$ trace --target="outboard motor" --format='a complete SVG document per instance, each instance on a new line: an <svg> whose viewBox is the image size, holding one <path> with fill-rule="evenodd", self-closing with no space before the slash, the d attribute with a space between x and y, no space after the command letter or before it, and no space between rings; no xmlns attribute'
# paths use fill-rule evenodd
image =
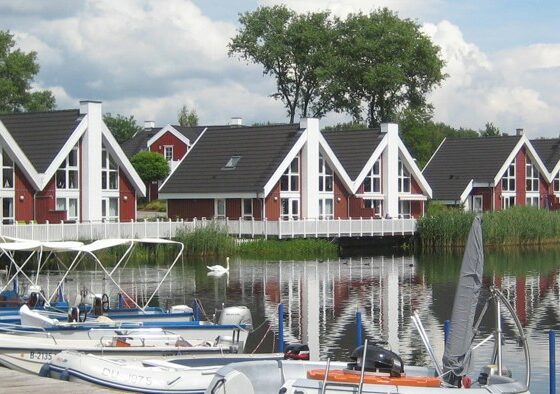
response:
<svg viewBox="0 0 560 394"><path fill-rule="evenodd" d="M393 352L374 345L367 345L366 359L362 361L364 346L362 345L354 350L350 358L352 362L348 363L347 368L351 370L361 371L363 365L365 364L365 371L370 372L380 372L389 373L391 377L400 377L403 372L404 374L404 365L401 358Z"/></svg>
<svg viewBox="0 0 560 394"><path fill-rule="evenodd" d="M247 328L252 328L252 316L250 310L245 306L235 306L224 308L221 312L218 320L218 324L227 325L245 325L249 327Z"/></svg>
<svg viewBox="0 0 560 394"><path fill-rule="evenodd" d="M297 360L310 360L310 353L308 345L304 344L296 343L292 343L285 346L284 359Z"/></svg>

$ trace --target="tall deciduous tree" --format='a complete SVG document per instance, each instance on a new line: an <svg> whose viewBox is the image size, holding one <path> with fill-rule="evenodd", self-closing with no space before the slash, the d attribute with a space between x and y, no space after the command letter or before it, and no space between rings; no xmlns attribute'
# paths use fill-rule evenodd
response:
<svg viewBox="0 0 560 394"><path fill-rule="evenodd" d="M237 55L245 61L263 65L263 74L273 76L276 80L277 92L271 95L282 101L286 107L290 122L294 121L295 115L299 112L301 116L321 116L330 109L331 102L326 93L325 85L333 75L329 70L334 30L328 12L312 13L299 15L284 6L274 6L272 7L259 7L257 10L240 15L239 21L242 26L229 45L229 56Z"/></svg>
<svg viewBox="0 0 560 394"><path fill-rule="evenodd" d="M491 122L487 122L484 129L480 131L480 135L483 137L499 136L502 134L501 133L500 129Z"/></svg>
<svg viewBox="0 0 560 394"><path fill-rule="evenodd" d="M0 31L0 113L4 113L30 111L46 111L54 109L56 105L55 99L51 91L47 90L31 92L31 83L39 71L39 65L37 62L37 54L33 51L26 53L19 49L15 49L15 42L12 34L8 31Z"/></svg>
<svg viewBox="0 0 560 394"><path fill-rule="evenodd" d="M133 116L126 117L126 116L117 113L114 117L111 113L107 113L103 115L103 119L105 123L119 144L121 144L126 141L133 137L138 132L142 131L142 127L139 125L137 123Z"/></svg>
<svg viewBox="0 0 560 394"><path fill-rule="evenodd" d="M170 170L168 162L165 160L164 156L157 152L145 151L141 151L133 156L131 159L131 163L142 180L147 183L162 180L168 175Z"/></svg>
<svg viewBox="0 0 560 394"><path fill-rule="evenodd" d="M190 109L184 104L178 112L178 122L180 126L185 127L193 127L198 126L199 118L197 113L195 109Z"/></svg>
<svg viewBox="0 0 560 394"><path fill-rule="evenodd" d="M361 13L348 15L347 19L338 23L337 62L336 78L338 85L335 108L349 112L356 119L366 119L370 127L378 126L382 122L395 121L398 114L404 110L431 113L431 108L425 96L446 77L442 71L444 63L439 56L439 49L420 29L419 24L409 19L401 19L393 12L385 8L366 14Z"/></svg>

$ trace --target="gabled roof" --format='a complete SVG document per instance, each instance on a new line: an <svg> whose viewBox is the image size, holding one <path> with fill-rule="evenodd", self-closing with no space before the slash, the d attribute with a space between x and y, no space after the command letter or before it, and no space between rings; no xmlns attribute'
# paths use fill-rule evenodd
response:
<svg viewBox="0 0 560 394"><path fill-rule="evenodd" d="M328 131L322 133L325 139L336 155L352 181L355 181L358 176L361 172L375 150L386 135L381 133L379 129L369 129L367 130Z"/></svg>
<svg viewBox="0 0 560 394"><path fill-rule="evenodd" d="M64 110L60 111L8 114L0 115L0 120L31 163L38 173L44 173L53 161L70 136L75 130L82 118L78 110Z"/></svg>
<svg viewBox="0 0 560 394"><path fill-rule="evenodd" d="M147 150L147 141L151 138L158 132L162 129L160 128L152 128L148 129L145 129L137 133L130 139L122 143L121 146L122 149L128 158L130 158L140 151Z"/></svg>
<svg viewBox="0 0 560 394"><path fill-rule="evenodd" d="M553 173L556 167L560 162L560 139L535 139L530 141L536 151L549 172Z"/></svg>
<svg viewBox="0 0 560 394"><path fill-rule="evenodd" d="M493 184L496 177L507 160L521 140L523 136L500 136L496 137L474 138L447 138L442 143L423 170L423 174L432 188L433 198L438 200L459 201L462 193L472 180L477 183Z"/></svg>
<svg viewBox="0 0 560 394"><path fill-rule="evenodd" d="M164 194L214 194L241 193L262 194L267 183L302 134L299 124L270 126L233 128L228 126L208 128L204 134L188 153L177 168L160 189L160 193L164 199ZM225 168L233 155L240 157L234 168Z"/></svg>

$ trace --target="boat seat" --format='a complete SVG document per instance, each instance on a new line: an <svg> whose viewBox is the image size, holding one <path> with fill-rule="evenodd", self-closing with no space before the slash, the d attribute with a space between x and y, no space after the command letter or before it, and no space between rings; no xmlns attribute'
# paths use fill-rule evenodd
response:
<svg viewBox="0 0 560 394"><path fill-rule="evenodd" d="M38 312L32 310L25 304L20 308L19 312L21 323L24 326L36 327L45 328L49 328L57 326L60 322L56 319L52 319L42 315Z"/></svg>

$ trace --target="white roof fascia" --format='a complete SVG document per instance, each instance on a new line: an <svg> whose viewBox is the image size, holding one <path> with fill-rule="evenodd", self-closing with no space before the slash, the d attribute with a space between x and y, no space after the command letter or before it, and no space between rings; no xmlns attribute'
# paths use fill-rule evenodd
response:
<svg viewBox="0 0 560 394"><path fill-rule="evenodd" d="M365 178L370 171L374 164L379 158L387 146L388 142L387 135L385 135L381 142L378 145L366 163L364 167L358 176L354 181L354 184L352 189L352 193L355 194L359 187L363 182Z"/></svg>
<svg viewBox="0 0 560 394"><path fill-rule="evenodd" d="M544 164L528 138L524 134L522 139L524 139L527 147L528 153L533 163L535 163L539 169L539 173L544 175L545 179L548 183L552 182L554 177L552 175L548 170Z"/></svg>
<svg viewBox="0 0 560 394"><path fill-rule="evenodd" d="M420 187L424 192L430 199L432 196L432 190L430 186L417 165L400 138L398 138L398 146L401 156L405 161L408 166L409 170L411 170L415 179L418 181Z"/></svg>
<svg viewBox="0 0 560 394"><path fill-rule="evenodd" d="M298 140L294 144L288 153L284 158L264 187L264 196L267 196L272 190L281 177L285 170L290 164L295 157L300 151L303 147L307 140L307 129L302 132L302 133Z"/></svg>
<svg viewBox="0 0 560 394"><path fill-rule="evenodd" d="M217 192L215 193L162 193L158 195L159 198L164 199L242 199L259 198L259 192Z"/></svg>
<svg viewBox="0 0 560 394"><path fill-rule="evenodd" d="M102 135L103 139L106 143L105 147L112 155L119 165L119 168L128 176L137 192L142 196L146 195L145 185L118 143L104 122L102 122Z"/></svg>
<svg viewBox="0 0 560 394"><path fill-rule="evenodd" d="M320 132L319 137L319 142L320 148L322 148L326 156L327 162L331 167L337 174L343 182L347 190L354 193L353 187L353 183L343 166L338 159L328 143L322 134Z"/></svg>
<svg viewBox="0 0 560 394"><path fill-rule="evenodd" d="M398 200L407 201L426 201L427 199L427 197L423 194L414 194L404 193L400 193L398 197L400 199Z"/></svg>
<svg viewBox="0 0 560 394"><path fill-rule="evenodd" d="M464 203L471 192L473 188L473 183L474 185L473 179L471 179L463 192L460 196L460 202L463 203Z"/></svg>
<svg viewBox="0 0 560 394"><path fill-rule="evenodd" d="M175 136L180 140L186 144L188 146L190 146L190 140L171 125L169 124L165 126L151 138L147 141L147 146L148 148L166 133L169 132Z"/></svg>
<svg viewBox="0 0 560 394"><path fill-rule="evenodd" d="M181 158L175 168L171 170L167 177L164 180L161 185L158 189L158 198L159 196L159 192L167 182L170 178L173 173L179 168L181 164L189 154L192 150L193 148L196 144L198 142L208 129L208 127L205 127L201 133L195 141L192 146L189 147L186 154Z"/></svg>
<svg viewBox="0 0 560 394"><path fill-rule="evenodd" d="M45 188L60 166L64 161L67 157L71 151L78 143L80 139L87 129L88 123L88 115L86 114L72 133L66 142L58 153L42 176L41 191Z"/></svg>
<svg viewBox="0 0 560 394"><path fill-rule="evenodd" d="M41 183L41 178L35 168L27 157L23 152L17 143L1 121L0 122L0 137L3 142L3 147L5 151L9 152L11 158L18 166L36 190L42 190Z"/></svg>
<svg viewBox="0 0 560 394"><path fill-rule="evenodd" d="M517 154L521 148L525 143L523 136L518 142L497 173L494 179L494 184L496 185L502 177L503 174L509 166L509 165L515 158Z"/></svg>
<svg viewBox="0 0 560 394"><path fill-rule="evenodd" d="M444 137L444 138L439 145L428 161L425 165L422 171L423 172L427 167L431 161L435 156L438 152L441 147L444 143L446 141L447 137Z"/></svg>

